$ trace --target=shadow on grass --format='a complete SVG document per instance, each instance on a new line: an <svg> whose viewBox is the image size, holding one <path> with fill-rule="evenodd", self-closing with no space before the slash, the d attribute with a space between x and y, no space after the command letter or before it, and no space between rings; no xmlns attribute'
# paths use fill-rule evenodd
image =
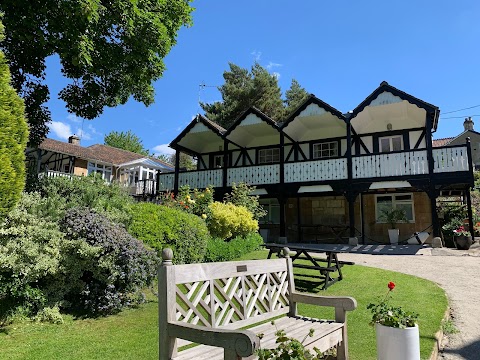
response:
<svg viewBox="0 0 480 360"><path fill-rule="evenodd" d="M324 277L317 275L305 275L295 274L295 286L296 290L303 292L317 293L321 291L325 283Z"/></svg>

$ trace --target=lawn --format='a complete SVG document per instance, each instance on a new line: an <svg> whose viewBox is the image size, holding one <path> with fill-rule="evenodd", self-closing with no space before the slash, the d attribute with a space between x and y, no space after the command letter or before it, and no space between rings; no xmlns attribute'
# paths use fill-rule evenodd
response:
<svg viewBox="0 0 480 360"><path fill-rule="evenodd" d="M60 325L42 324L28 322L16 323L4 329L0 329L0 359L33 359L37 360L100 359L158 359L157 304L154 300L136 309L127 310L117 315L99 319L75 320L71 317L65 316L65 324ZM344 295L353 296L358 301L358 309L348 314L349 351L351 360L367 360L376 358L374 329L368 325L370 316L366 307L369 302L377 301L387 293L387 284L390 280L396 283L392 303L402 305L405 309L418 312L420 316L419 324L420 332L421 359L428 359L434 346L434 335L440 328L442 319L447 306L447 301L444 291L432 282L411 276L383 270L359 266L347 266L343 268L345 279L335 284L325 291L320 290L320 283L311 278L300 276L296 277L297 288L302 291L308 291L328 295ZM324 310L311 306L299 305L299 311L302 315L324 318L333 318L333 309ZM258 251L249 254L244 258L253 259L266 259L266 251ZM305 274L305 271L298 270L298 274Z"/></svg>

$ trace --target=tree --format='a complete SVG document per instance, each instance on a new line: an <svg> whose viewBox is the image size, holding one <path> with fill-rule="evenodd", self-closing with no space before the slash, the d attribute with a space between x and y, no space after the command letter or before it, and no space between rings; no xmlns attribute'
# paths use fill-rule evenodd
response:
<svg viewBox="0 0 480 360"><path fill-rule="evenodd" d="M108 134L104 137L104 144L110 146L121 149L147 156L149 156L149 151L143 147L143 143L139 137L129 130L130 131L124 132L119 132L113 131Z"/></svg>
<svg viewBox="0 0 480 360"><path fill-rule="evenodd" d="M25 152L28 136L28 128L25 118L23 101L17 94L11 84L11 77L4 53L0 50L0 190L0 218L2 218L13 208L20 198L23 189L25 184ZM3 39L3 27L0 13L0 43Z"/></svg>
<svg viewBox="0 0 480 360"><path fill-rule="evenodd" d="M289 89L285 93L285 102L284 100L285 108L285 118L292 114L295 109L304 102L309 95L309 93L299 84L297 80L292 79L291 85Z"/></svg>
<svg viewBox="0 0 480 360"><path fill-rule="evenodd" d="M179 167L188 170L196 170L197 168L197 164L195 160L190 156L184 153L180 152L180 154ZM170 164L175 165L175 161L176 157L175 153L170 155L162 154L158 155L157 158L165 162Z"/></svg>
<svg viewBox="0 0 480 360"><path fill-rule="evenodd" d="M237 118L250 107L254 106L276 121L282 120L284 111L283 104L281 97L281 90L276 76L270 73L258 63L254 64L250 71L232 63L229 63L230 71L225 71L223 75L226 83L218 88L222 96L222 102L218 101L210 104L204 103L200 104L209 119L216 122L226 128L232 125L236 118Z"/></svg>
<svg viewBox="0 0 480 360"><path fill-rule="evenodd" d="M2 46L9 63L13 81L12 85L24 99L30 128L30 145L38 145L48 132L47 122L51 120L50 113L44 104L49 98L49 90L45 82L46 58L56 54L60 59L62 75L71 80L60 92L59 96L66 104L68 111L86 119L92 119L100 115L106 107L112 107L125 103L131 97L147 106L154 102L154 90L152 82L160 78L165 68L163 59L176 43L176 36L180 27L191 24L191 13L193 8L189 6L189 0L170 0L166 1L150 0L46 0L42 1L22 0L1 0L0 11L5 13L4 22L6 30L6 38Z"/></svg>

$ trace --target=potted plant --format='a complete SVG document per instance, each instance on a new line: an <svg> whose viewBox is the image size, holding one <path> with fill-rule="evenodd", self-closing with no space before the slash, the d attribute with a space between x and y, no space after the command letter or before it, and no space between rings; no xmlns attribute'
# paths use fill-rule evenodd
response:
<svg viewBox="0 0 480 360"><path fill-rule="evenodd" d="M472 244L473 242L470 232L466 230L464 226L462 225L455 229L453 230L454 236L454 241L455 245L458 250L468 250Z"/></svg>
<svg viewBox="0 0 480 360"><path fill-rule="evenodd" d="M399 222L405 222L409 220L407 220L405 210L401 209L391 208L393 209L383 209L379 217L379 220L390 224L391 228L388 231L390 242L392 244L397 244L399 236L399 229L396 228L396 224Z"/></svg>
<svg viewBox="0 0 480 360"><path fill-rule="evenodd" d="M377 350L377 360L420 360L419 332L417 322L418 314L405 311L400 307L393 306L387 303L391 293L395 287L394 282L388 282L388 291L385 297L377 304L371 303L366 307L372 311L372 320L370 324L375 327L376 332Z"/></svg>

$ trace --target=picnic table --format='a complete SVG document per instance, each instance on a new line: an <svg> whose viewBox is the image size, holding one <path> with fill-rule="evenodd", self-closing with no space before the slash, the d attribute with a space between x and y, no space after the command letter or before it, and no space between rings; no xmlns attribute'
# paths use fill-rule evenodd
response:
<svg viewBox="0 0 480 360"><path fill-rule="evenodd" d="M343 275L341 269L344 265L354 265L354 262L344 261L338 261L338 253L344 253L349 251L343 251L338 249L334 249L315 244L287 243L288 244L267 243L263 246L269 250L268 259L275 253L279 254L284 247L288 247L294 253L291 257L292 261L294 267L306 269L317 270L320 272L320 276L324 281L322 290L326 289L334 283L343 279ZM325 257L315 257L311 255L312 253L317 254L325 253ZM298 260L308 260L311 264L298 263ZM334 273L338 273L335 278Z"/></svg>

